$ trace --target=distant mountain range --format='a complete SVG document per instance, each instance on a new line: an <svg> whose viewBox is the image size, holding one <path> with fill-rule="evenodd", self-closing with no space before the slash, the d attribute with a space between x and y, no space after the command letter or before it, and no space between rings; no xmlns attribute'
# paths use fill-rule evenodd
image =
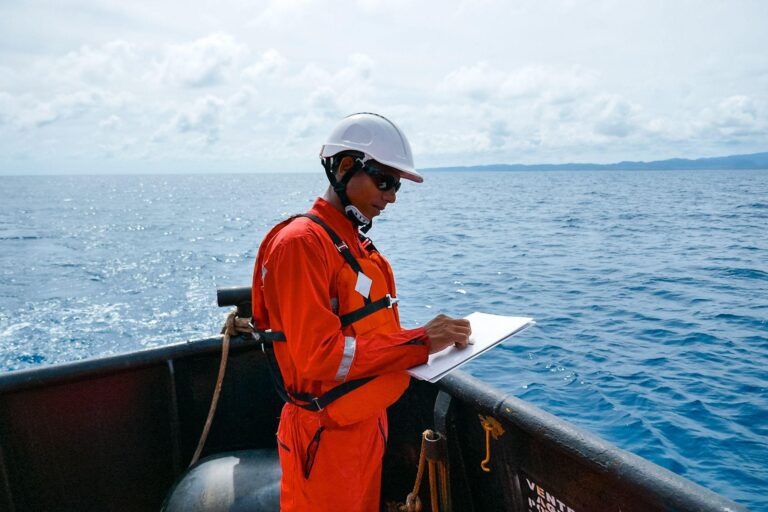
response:
<svg viewBox="0 0 768 512"><path fill-rule="evenodd" d="M625 161L609 164L574 163L560 164L499 164L467 166L443 167L424 169L426 171L454 172L459 171L516 171L539 170L724 170L747 169L768 169L768 152L751 154L693 159L685 159L679 158L646 162Z"/></svg>

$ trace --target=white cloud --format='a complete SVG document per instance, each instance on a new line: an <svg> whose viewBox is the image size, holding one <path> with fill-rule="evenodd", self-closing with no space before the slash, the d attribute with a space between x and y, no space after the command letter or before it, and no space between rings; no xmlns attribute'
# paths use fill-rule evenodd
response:
<svg viewBox="0 0 768 512"><path fill-rule="evenodd" d="M587 144L592 145L607 138L620 138L629 136L641 129L640 107L616 94L607 93L600 88L594 71L572 66L562 68L538 66L529 66L508 70L495 67L485 61L469 66L463 66L448 73L437 85L438 97L444 104L433 103L416 115L436 117L432 125L435 131L450 132L449 136L437 137L433 134L427 135L427 154L463 156L468 155L468 159L485 163L509 161L519 161L523 155L546 148L572 148Z"/></svg>
<svg viewBox="0 0 768 512"><path fill-rule="evenodd" d="M227 98L226 103L227 109L232 112L234 118L246 117L251 110L257 106L254 103L259 94L256 89L250 86L243 86L228 98Z"/></svg>
<svg viewBox="0 0 768 512"><path fill-rule="evenodd" d="M288 107L287 111L291 116L289 137L307 138L312 137L323 137L325 133L338 119L352 112L364 110L373 110L372 105L376 94L372 84L376 67L373 59L363 53L353 53L348 57L346 65L336 70L327 70L313 63L306 66L300 71L287 79L302 97L299 109Z"/></svg>
<svg viewBox="0 0 768 512"><path fill-rule="evenodd" d="M372 14L390 13L394 9L406 11L411 4L410 0L357 0L357 4L362 11Z"/></svg>
<svg viewBox="0 0 768 512"><path fill-rule="evenodd" d="M123 121L121 117L114 115L110 115L109 117L103 120L99 123L99 127L103 130L113 131L119 128L123 125Z"/></svg>
<svg viewBox="0 0 768 512"><path fill-rule="evenodd" d="M342 110L338 102L339 96L336 90L328 86L321 86L311 92L307 99L307 111L314 112L331 116L335 115Z"/></svg>
<svg viewBox="0 0 768 512"><path fill-rule="evenodd" d="M263 10L253 19L249 23L250 26L257 27L278 27L285 26L293 19L302 17L312 4L311 0L271 0Z"/></svg>
<svg viewBox="0 0 768 512"><path fill-rule="evenodd" d="M494 148L503 148L512 134L506 121L497 119L490 121L489 126L487 131L489 140L489 147Z"/></svg>
<svg viewBox="0 0 768 512"><path fill-rule="evenodd" d="M596 85L595 73L578 68L563 69L540 66L527 66L509 71L505 71L483 61L473 65L461 67L448 73L438 86L438 90L448 96L463 95L478 101L487 101L532 98L536 97L552 101L562 101L576 98Z"/></svg>
<svg viewBox="0 0 768 512"><path fill-rule="evenodd" d="M368 86L372 79L376 68L375 61L369 56L359 52L350 54L347 58L347 64L336 70L329 70L315 63L309 63L300 71L288 79L292 85L299 88L314 89L328 88L337 91L343 91L360 90Z"/></svg>
<svg viewBox="0 0 768 512"><path fill-rule="evenodd" d="M118 80L124 80L132 75L140 64L140 57L135 46L128 42L120 40L116 40L107 43L101 47L93 48L87 45L82 46L79 50L69 53L58 59L51 65L48 75L52 81L76 86L91 85L99 85Z"/></svg>
<svg viewBox="0 0 768 512"><path fill-rule="evenodd" d="M3 91L0 91L0 126L9 123L14 116L14 110L15 112L13 97L9 94Z"/></svg>
<svg viewBox="0 0 768 512"><path fill-rule="evenodd" d="M372 58L363 53L353 53L348 57L349 66L342 69L338 74L336 78L338 80L352 80L367 81L371 79L375 68L375 64Z"/></svg>
<svg viewBox="0 0 768 512"><path fill-rule="evenodd" d="M51 101L38 101L18 113L18 124L23 128L43 127L52 123L77 117L101 108L120 108L125 102L127 97L123 94L117 94L97 89L89 89L71 93L56 95Z"/></svg>
<svg viewBox="0 0 768 512"><path fill-rule="evenodd" d="M173 125L176 131L180 133L196 133L204 135L208 144L212 144L218 141L221 127L223 109L225 104L224 100L212 95L209 95L197 100L192 106L178 114L173 121Z"/></svg>
<svg viewBox="0 0 768 512"><path fill-rule="evenodd" d="M486 101L496 94L500 84L503 80L503 74L493 69L485 62L482 62L468 67L464 66L449 73L440 83L439 90L448 96L455 94L467 96L474 100L481 101Z"/></svg>
<svg viewBox="0 0 768 512"><path fill-rule="evenodd" d="M638 106L632 104L618 95L610 95L597 98L593 103L594 115L589 117L594 119L594 129L596 133L611 137L626 137L639 128L637 120L637 116L640 110Z"/></svg>
<svg viewBox="0 0 768 512"><path fill-rule="evenodd" d="M104 142L99 144L98 147L105 158L123 158L132 152L135 152L139 141L133 137L126 138L121 138L113 142Z"/></svg>
<svg viewBox="0 0 768 512"><path fill-rule="evenodd" d="M670 121L663 123L665 137L673 138L671 131L676 129L680 141L690 140L697 141L717 141L724 144L752 144L763 150L768 142L768 103L743 95L735 95L717 100L714 104L706 107L697 112L691 114L688 120L676 122Z"/></svg>
<svg viewBox="0 0 768 512"><path fill-rule="evenodd" d="M172 83L190 87L202 87L216 85L225 81L238 63L247 53L247 46L237 42L230 34L217 32L187 44L171 45L167 50L164 59L159 65L161 73L164 79Z"/></svg>
<svg viewBox="0 0 768 512"><path fill-rule="evenodd" d="M298 115L293 118L290 123L290 127L289 138L309 139L311 136L320 134L322 128L328 125L329 116L323 114L322 110L314 110L308 112L303 115Z"/></svg>
<svg viewBox="0 0 768 512"><path fill-rule="evenodd" d="M734 137L753 135L762 132L766 129L766 122L765 118L760 116L758 107L755 101L746 96L740 95L729 97L721 101L714 110L709 113L711 122L723 136Z"/></svg>
<svg viewBox="0 0 768 512"><path fill-rule="evenodd" d="M257 81L261 79L279 74L287 65L287 61L276 49L267 49L256 62L246 67L242 73L245 78L251 81Z"/></svg>

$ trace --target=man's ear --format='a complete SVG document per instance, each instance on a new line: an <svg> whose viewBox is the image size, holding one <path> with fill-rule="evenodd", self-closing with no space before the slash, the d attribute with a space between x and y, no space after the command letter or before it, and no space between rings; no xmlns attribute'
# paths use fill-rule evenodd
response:
<svg viewBox="0 0 768 512"><path fill-rule="evenodd" d="M337 169L337 179L342 179L345 174L354 164L354 159L350 156L344 156L340 162Z"/></svg>

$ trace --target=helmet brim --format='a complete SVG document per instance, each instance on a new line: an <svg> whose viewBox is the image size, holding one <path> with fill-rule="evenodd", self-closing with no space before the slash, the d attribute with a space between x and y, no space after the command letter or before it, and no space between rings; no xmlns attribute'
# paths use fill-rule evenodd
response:
<svg viewBox="0 0 768 512"><path fill-rule="evenodd" d="M423 183L424 179L423 176L414 170L405 171L405 170L395 168L400 175L402 179L406 179L418 183Z"/></svg>

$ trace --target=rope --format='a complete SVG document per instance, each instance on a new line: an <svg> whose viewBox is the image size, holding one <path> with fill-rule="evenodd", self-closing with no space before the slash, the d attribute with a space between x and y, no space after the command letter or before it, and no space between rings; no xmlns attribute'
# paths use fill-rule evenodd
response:
<svg viewBox="0 0 768 512"><path fill-rule="evenodd" d="M444 512L450 512L451 508L449 500L449 493L448 482L447 467L445 461L440 461L438 470L439 468L440 487L442 500L441 503Z"/></svg>
<svg viewBox="0 0 768 512"><path fill-rule="evenodd" d="M247 329L247 319L237 318L235 309L227 316L223 330L222 353L217 379L211 403L206 421L198 444L189 466L193 466L199 459L208 436L210 429L217 407L221 391L223 379L226 371L231 336L235 335Z"/></svg>
<svg viewBox="0 0 768 512"><path fill-rule="evenodd" d="M430 499L432 507L432 512L439 512L438 498L438 494L437 477L435 469L436 462L431 460L429 462L429 471L430 493Z"/></svg>
<svg viewBox="0 0 768 512"><path fill-rule="evenodd" d="M430 493L430 497L432 512L439 512L441 508L445 512L450 512L448 481L446 462L443 459L437 460L430 458L428 462L429 471ZM407 495L406 502L399 506L398 512L422 512L422 504L419 495L418 496L426 462L427 461L426 450L427 441L435 441L443 437L428 429L423 432L417 474L414 486L413 491Z"/></svg>
<svg viewBox="0 0 768 512"><path fill-rule="evenodd" d="M422 508L422 504L418 495L423 475L426 458L426 446L427 436L432 434L432 431L428 429L422 435L422 439L417 474L414 486L413 491L407 495L405 506L400 507L401 512L421 512Z"/></svg>

